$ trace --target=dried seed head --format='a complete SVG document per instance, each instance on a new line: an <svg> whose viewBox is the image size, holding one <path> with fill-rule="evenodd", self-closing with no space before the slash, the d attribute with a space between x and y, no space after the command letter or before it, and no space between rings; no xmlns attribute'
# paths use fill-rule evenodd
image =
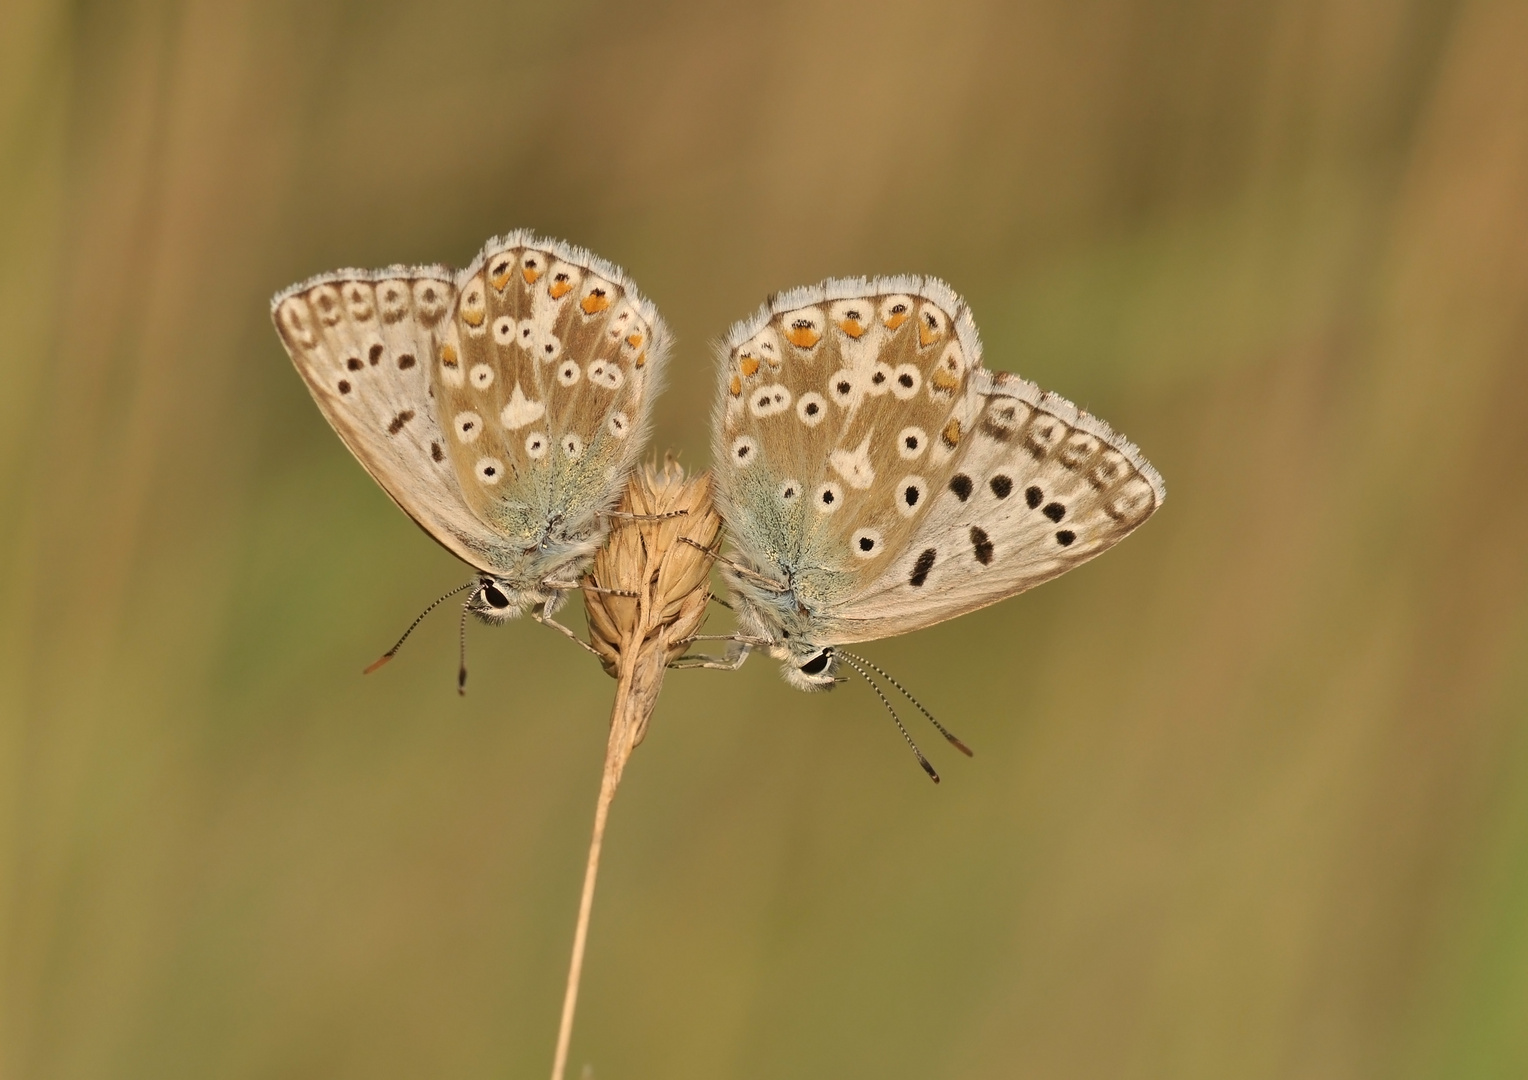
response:
<svg viewBox="0 0 1528 1080"><path fill-rule="evenodd" d="M631 746L640 741L668 663L685 652L687 639L698 632L705 619L710 596L711 550L717 542L721 521L712 503L709 472L689 479L671 457L660 468L649 465L633 473L619 509L624 516L614 518L607 543L595 556L588 582L606 591L584 590L591 646L598 652L608 673L621 680L635 712L629 718L637 726Z"/></svg>

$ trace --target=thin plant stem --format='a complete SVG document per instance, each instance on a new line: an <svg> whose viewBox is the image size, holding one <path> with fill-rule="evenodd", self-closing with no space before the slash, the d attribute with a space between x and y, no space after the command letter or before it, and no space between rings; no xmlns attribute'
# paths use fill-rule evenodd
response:
<svg viewBox="0 0 1528 1080"><path fill-rule="evenodd" d="M623 672L624 677L618 685L602 779L597 802L570 962L551 1080L563 1080L571 1038L604 835L610 806L620 781L625 757L629 755L629 734L620 720L626 710L622 707L630 689L629 672Z"/></svg>

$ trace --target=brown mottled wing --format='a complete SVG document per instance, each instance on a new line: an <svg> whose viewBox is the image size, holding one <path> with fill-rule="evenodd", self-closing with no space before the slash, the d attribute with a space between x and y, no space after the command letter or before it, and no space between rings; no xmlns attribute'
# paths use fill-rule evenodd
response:
<svg viewBox="0 0 1528 1080"><path fill-rule="evenodd" d="M729 336L715 427L719 498L734 546L763 573L788 585L813 616L814 644L849 643L906 632L997 601L1060 574L1114 544L1152 513L1164 494L1159 476L1132 447L1101 423L1023 380L982 370L980 342L966 306L949 287L934 279L834 280L778 298Z"/></svg>
<svg viewBox="0 0 1528 1080"><path fill-rule="evenodd" d="M447 453L448 438L437 421L430 394L431 375L457 294L450 273L442 268L398 268L382 271L341 271L303 282L274 297L271 314L285 347L319 407L349 449L391 498L431 536L460 558L481 570L496 571L502 562L502 544L489 527L471 512Z"/></svg>
<svg viewBox="0 0 1528 1080"><path fill-rule="evenodd" d="M448 439L448 455L472 512L517 545L534 544L550 521L577 533L596 530L595 513L613 503L642 444L650 412L651 388L666 353L667 333L653 308L637 294L620 270L578 249L517 234L491 246L461 277L458 308L444 330L441 361L434 368L434 391Z"/></svg>

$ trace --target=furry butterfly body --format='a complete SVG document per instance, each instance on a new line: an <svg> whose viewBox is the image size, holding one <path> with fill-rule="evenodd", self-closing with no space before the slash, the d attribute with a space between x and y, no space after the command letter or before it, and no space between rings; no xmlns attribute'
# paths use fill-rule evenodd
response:
<svg viewBox="0 0 1528 1080"><path fill-rule="evenodd" d="M438 266L333 271L294 285L272 298L272 316L282 341L322 412L358 460L396 503L436 541L481 573L469 604L478 615L497 621L529 610L551 614L606 536L606 519L643 444L670 337L661 319L620 269L578 248L521 231L490 241L467 268L457 272Z"/></svg>
<svg viewBox="0 0 1528 1080"><path fill-rule="evenodd" d="M739 664L756 645L782 661L786 680L803 689L826 689L836 681L835 647L905 633L986 606L1056 577L1114 545L1150 517L1166 496L1161 478L1135 447L1100 420L1015 375L984 370L977 331L965 304L947 285L932 278L836 279L780 295L733 329L724 343L713 432L718 501L737 557L722 568L739 618Z"/></svg>

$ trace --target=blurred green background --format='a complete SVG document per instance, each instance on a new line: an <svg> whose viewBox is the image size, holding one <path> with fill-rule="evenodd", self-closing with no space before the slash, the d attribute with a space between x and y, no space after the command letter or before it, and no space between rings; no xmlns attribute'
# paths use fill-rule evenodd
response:
<svg viewBox="0 0 1528 1080"><path fill-rule="evenodd" d="M472 629L470 696L453 693L456 619L440 614L377 676L359 673L462 569L391 506L324 424L270 329L269 294L333 266L468 260L488 235L524 225L585 245L628 268L680 337L654 440L705 466L713 340L772 291L834 274L916 271L943 275L970 298L994 368L1018 370L1103 416L1142 445L1171 488L1163 512L1115 552L1023 598L868 650L978 750L971 763L917 729L947 780L928 784L863 684L808 698L756 658L741 673L675 672L613 810L570 1077L1522 1077L1528 1069L1528 5L1365 0L694 4L5 2L0 32L0 1073L8 1078L537 1077L548 1070L613 684L565 641L531 624Z"/></svg>

